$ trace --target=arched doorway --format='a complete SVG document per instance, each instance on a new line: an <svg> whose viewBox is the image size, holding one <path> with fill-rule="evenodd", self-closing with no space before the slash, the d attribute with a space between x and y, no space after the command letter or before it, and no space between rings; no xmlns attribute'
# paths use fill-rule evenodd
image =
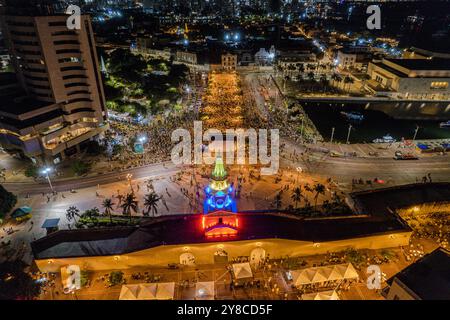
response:
<svg viewBox="0 0 450 320"><path fill-rule="evenodd" d="M195 256L191 253L185 252L180 255L180 264L182 265L191 266L195 265Z"/></svg>
<svg viewBox="0 0 450 320"><path fill-rule="evenodd" d="M266 257L266 253L265 249L261 248L256 248L252 250L250 254L250 263L255 265L257 266L264 261L265 257Z"/></svg>

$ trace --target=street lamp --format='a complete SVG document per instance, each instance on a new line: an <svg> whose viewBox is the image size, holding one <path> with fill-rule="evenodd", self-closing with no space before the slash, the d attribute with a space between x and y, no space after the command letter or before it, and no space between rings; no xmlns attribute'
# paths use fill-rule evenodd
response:
<svg viewBox="0 0 450 320"><path fill-rule="evenodd" d="M417 132L418 133L420 127L418 126L416 126L416 127L413 139L412 141L416 141L415 140L417 136Z"/></svg>
<svg viewBox="0 0 450 320"><path fill-rule="evenodd" d="M142 144L144 144L146 142L147 138L145 136L141 136L143 137L138 138L138 141Z"/></svg>
<svg viewBox="0 0 450 320"><path fill-rule="evenodd" d="M42 171L41 170L42 174L46 175L46 177L47 179L52 192L54 191L53 188L49 175L49 174L52 170L52 168L51 167L48 167L44 168Z"/></svg>
<svg viewBox="0 0 450 320"><path fill-rule="evenodd" d="M332 130L331 136L330 143L333 143L333 140L335 131L335 127L333 127Z"/></svg>
<svg viewBox="0 0 450 320"><path fill-rule="evenodd" d="M296 167L297 175L296 183L298 183L298 181L300 173L304 172L302 171L304 170L300 167Z"/></svg>
<svg viewBox="0 0 450 320"><path fill-rule="evenodd" d="M131 189L134 194L134 190L132 184L132 176L134 176L130 173L126 175L126 177L130 186Z"/></svg>
<svg viewBox="0 0 450 320"><path fill-rule="evenodd" d="M351 123L349 126L348 133L347 137L346 144L349 144L350 135L352 127Z"/></svg>

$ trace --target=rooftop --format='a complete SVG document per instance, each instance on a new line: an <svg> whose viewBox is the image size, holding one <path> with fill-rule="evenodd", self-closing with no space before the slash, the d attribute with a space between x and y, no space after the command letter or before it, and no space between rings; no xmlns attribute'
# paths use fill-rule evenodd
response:
<svg viewBox="0 0 450 320"><path fill-rule="evenodd" d="M389 209L393 211L400 208L406 208L427 203L433 203L450 202L450 183L445 182L443 183L422 183L403 185L390 188L367 191L358 192L351 194L351 197L355 202L358 212L375 216L384 217L389 216Z"/></svg>
<svg viewBox="0 0 450 320"><path fill-rule="evenodd" d="M238 235L220 239L220 241L232 241L276 238L302 241L319 242L332 241L384 234L388 234L411 231L408 225L395 214L395 209L412 206L423 203L443 202L450 201L450 183L429 183L425 184L415 184L355 193L351 195L356 207L355 215L351 217L336 217L324 219L304 219L297 216L271 211L263 213L238 213L239 227ZM216 242L217 238L206 238L202 226L202 214L187 214L162 217L148 221L137 227L125 227L96 229L62 230L51 234L32 243L33 252L36 259L125 254L162 245L174 245L178 244Z"/></svg>
<svg viewBox="0 0 450 320"><path fill-rule="evenodd" d="M407 69L412 70L422 70L420 71L429 70L437 71L444 70L450 70L450 59L441 59L436 58L432 59L384 59Z"/></svg>
<svg viewBox="0 0 450 320"><path fill-rule="evenodd" d="M399 280L423 300L450 300L450 252L442 248L439 248L434 251L426 255L397 274L387 281L391 285L396 277Z"/></svg>
<svg viewBox="0 0 450 320"><path fill-rule="evenodd" d="M320 220L305 220L287 216L283 216L276 212L263 214L243 213L236 214L239 221L239 231L237 235L224 238L205 237L202 227L202 215L198 214L170 216L152 220L138 227L133 227L98 229L65 230L59 231L32 243L33 251L36 259L88 256L114 255L129 253L163 245L191 244L221 241L230 241L278 238L291 240L321 242L361 237L369 235L410 231L406 227L394 219L379 221L370 217L341 218L331 221L326 219Z"/></svg>

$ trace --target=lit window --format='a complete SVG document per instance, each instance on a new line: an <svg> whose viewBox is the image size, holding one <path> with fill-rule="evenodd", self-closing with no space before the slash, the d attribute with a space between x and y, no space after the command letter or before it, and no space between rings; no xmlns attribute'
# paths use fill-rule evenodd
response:
<svg viewBox="0 0 450 320"><path fill-rule="evenodd" d="M432 82L430 86L431 89L447 89L448 87L448 82Z"/></svg>

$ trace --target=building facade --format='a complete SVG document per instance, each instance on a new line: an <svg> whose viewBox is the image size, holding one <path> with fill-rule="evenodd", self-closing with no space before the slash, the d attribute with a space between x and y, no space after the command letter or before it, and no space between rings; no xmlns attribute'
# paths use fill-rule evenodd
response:
<svg viewBox="0 0 450 320"><path fill-rule="evenodd" d="M370 52L366 52L349 49L342 49L338 50L336 58L337 62L337 66L342 69L355 69L361 71L366 71L369 62L370 62L372 55Z"/></svg>
<svg viewBox="0 0 450 320"><path fill-rule="evenodd" d="M450 59L384 59L380 62L370 62L368 68L368 74L370 77L366 87L375 94L382 95L386 95L394 98L405 99L430 100L446 100L450 99Z"/></svg>
<svg viewBox="0 0 450 320"><path fill-rule="evenodd" d="M89 16L81 15L81 28L77 30L69 30L66 25L67 15L57 15L53 16L4 16L2 22L5 38L23 95L5 97L5 102L1 108L0 133L1 142L5 149L18 152L37 161L52 162L56 163L80 150L80 144L102 133L107 128L106 117L105 100L93 32Z"/></svg>
<svg viewBox="0 0 450 320"><path fill-rule="evenodd" d="M191 65L197 65L198 62L197 57L197 53L193 52L185 51L178 50L176 53L175 61L188 64Z"/></svg>
<svg viewBox="0 0 450 320"><path fill-rule="evenodd" d="M228 71L232 71L236 70L237 66L237 55L229 53L225 53L227 54L222 54L221 59L222 64L221 62L222 69Z"/></svg>

